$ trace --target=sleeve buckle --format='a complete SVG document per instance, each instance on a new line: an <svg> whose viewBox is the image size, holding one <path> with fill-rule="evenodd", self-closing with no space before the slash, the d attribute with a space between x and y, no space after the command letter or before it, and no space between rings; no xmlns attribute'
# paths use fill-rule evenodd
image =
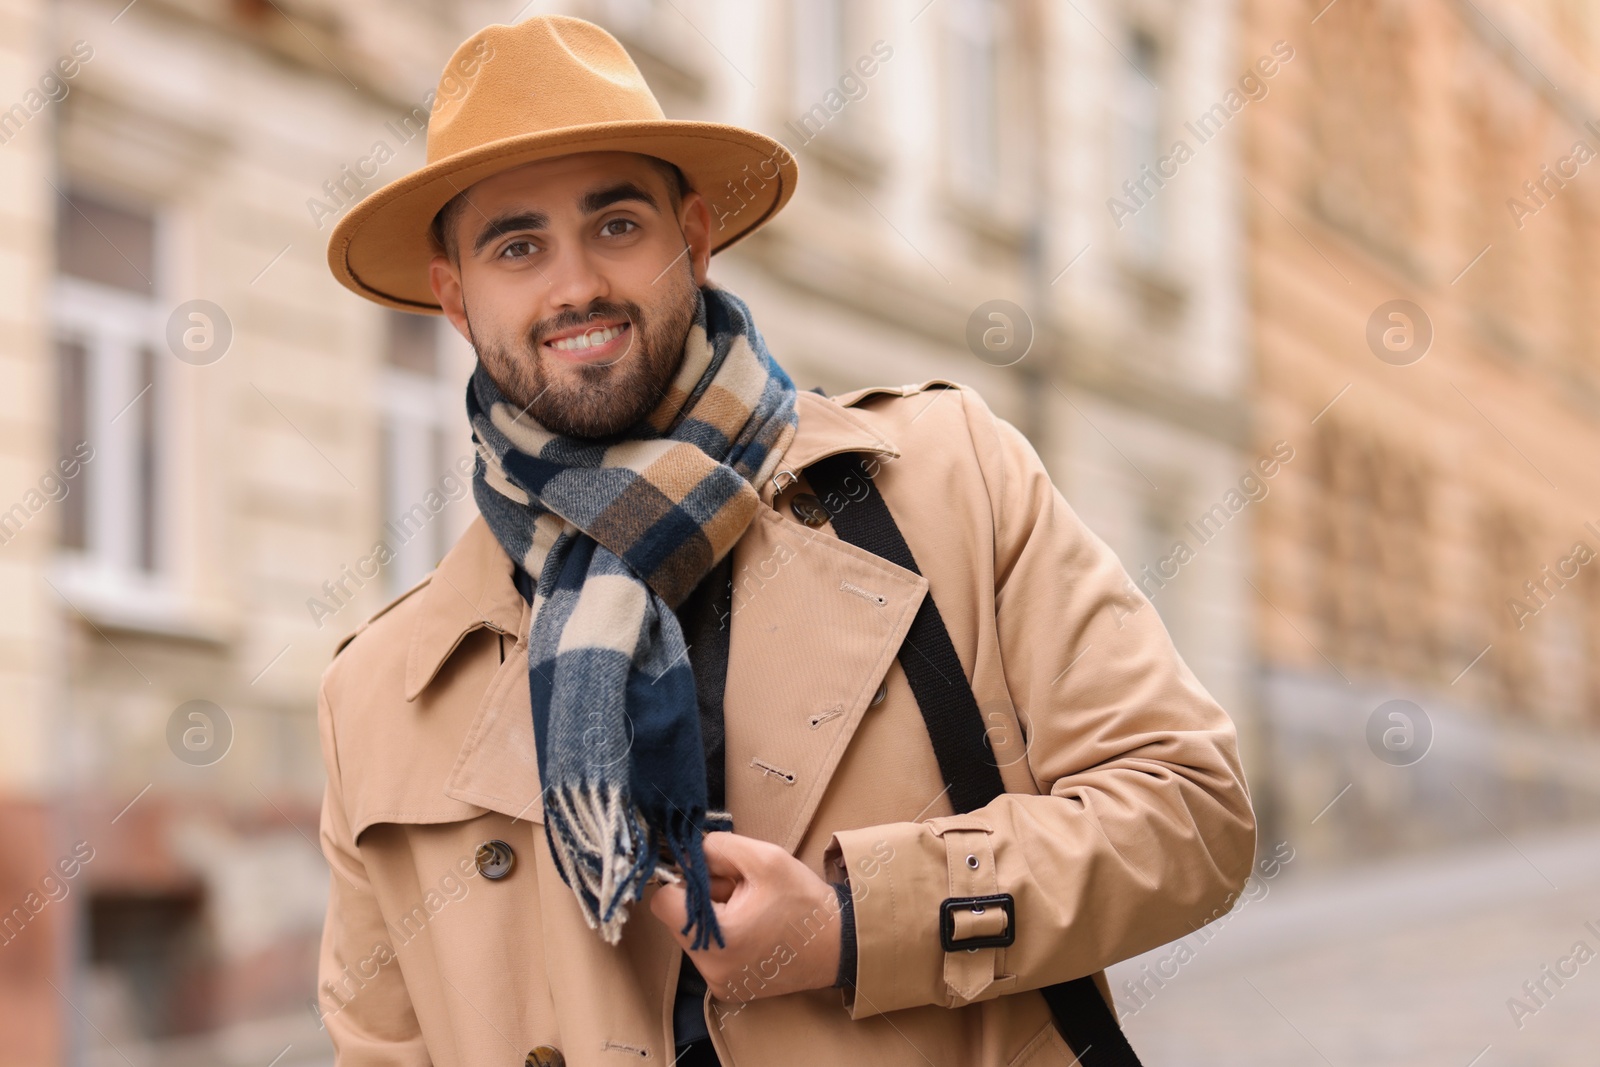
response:
<svg viewBox="0 0 1600 1067"><path fill-rule="evenodd" d="M1002 947L1011 945L1015 941L1016 929L1014 899L1008 892L1004 894L946 898L940 904L940 938L943 949L947 952L985 947ZM1003 934L969 937L959 940L955 940L955 915L958 910L968 910L975 914L982 914L990 907L999 906L1006 915L1006 926Z"/></svg>

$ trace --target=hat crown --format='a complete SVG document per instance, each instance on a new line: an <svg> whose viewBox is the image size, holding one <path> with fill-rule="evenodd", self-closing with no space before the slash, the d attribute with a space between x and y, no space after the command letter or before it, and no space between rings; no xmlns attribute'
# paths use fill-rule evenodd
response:
<svg viewBox="0 0 1600 1067"><path fill-rule="evenodd" d="M464 41L445 66L429 108L426 165L369 193L340 216L328 241L328 263L339 283L382 305L431 314L442 311L429 280L435 250L428 229L441 207L479 181L527 163L583 152L632 152L665 160L679 167L689 188L707 198L712 216L711 253L717 253L760 227L793 196L799 168L784 143L750 129L707 121L669 120L623 46L603 29L582 19L541 15L514 25L491 25ZM312 211L320 227L325 216Z"/></svg>
<svg viewBox="0 0 1600 1067"><path fill-rule="evenodd" d="M426 159L430 163L503 139L613 121L660 121L665 114L629 54L614 37L593 23L566 16L535 16L514 25L491 24L458 47L441 74L428 127Z"/></svg>

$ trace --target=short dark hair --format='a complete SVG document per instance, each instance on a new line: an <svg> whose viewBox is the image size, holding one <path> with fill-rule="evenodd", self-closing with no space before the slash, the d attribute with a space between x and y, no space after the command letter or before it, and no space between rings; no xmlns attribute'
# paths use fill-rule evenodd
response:
<svg viewBox="0 0 1600 1067"><path fill-rule="evenodd" d="M429 233L431 241L436 251L445 255L453 262L459 263L459 250L455 234L456 224L466 205L466 191L455 194L436 214L431 221ZM662 176L667 186L672 211L676 213L680 209L683 198L691 189L681 169L671 162L654 156L644 155L645 160Z"/></svg>

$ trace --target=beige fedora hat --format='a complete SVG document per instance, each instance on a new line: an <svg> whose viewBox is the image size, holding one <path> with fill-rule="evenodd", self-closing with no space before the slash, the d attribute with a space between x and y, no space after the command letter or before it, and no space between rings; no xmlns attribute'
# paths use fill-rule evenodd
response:
<svg viewBox="0 0 1600 1067"><path fill-rule="evenodd" d="M793 196L799 168L782 142L736 126L704 122L668 120L625 48L603 28L581 19L540 15L513 25L490 25L462 43L444 69L428 126L425 166L365 196L338 222L329 240L328 259L332 272L346 287L380 304L421 313L440 313L428 283L428 264L434 252L428 233L434 216L457 193L494 173L536 160L585 151L626 151L653 155L679 166L689 186L706 198L711 213L712 253L728 247L770 219Z"/></svg>

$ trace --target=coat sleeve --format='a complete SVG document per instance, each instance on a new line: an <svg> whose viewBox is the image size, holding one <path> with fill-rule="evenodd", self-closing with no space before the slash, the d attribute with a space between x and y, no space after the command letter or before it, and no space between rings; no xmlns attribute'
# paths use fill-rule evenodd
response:
<svg viewBox="0 0 1600 1067"><path fill-rule="evenodd" d="M1006 685L1023 718L1026 760L1040 794L1008 793L969 813L836 832L826 848L825 861L848 872L856 920L857 983L842 995L852 1020L919 1005L953 1007L1075 979L1178 938L1227 913L1252 870L1257 829L1239 757L1235 725L1179 657L1153 605L1134 584L1111 549L1081 521L1052 483L1038 455L1019 430L994 415L974 391L960 387L967 423L994 513L996 627ZM945 952L940 940L939 906L947 896L1012 895L1016 940L1009 946ZM960 914L955 936L1003 933L1004 913L990 907L983 915Z"/></svg>
<svg viewBox="0 0 1600 1067"><path fill-rule="evenodd" d="M316 1003L321 1020L333 1044L337 1067L428 1067L431 1063L385 923L358 850L352 840L343 799L329 690L330 667L318 692L318 726L327 779L320 819L320 846L331 869L329 901L320 946Z"/></svg>

